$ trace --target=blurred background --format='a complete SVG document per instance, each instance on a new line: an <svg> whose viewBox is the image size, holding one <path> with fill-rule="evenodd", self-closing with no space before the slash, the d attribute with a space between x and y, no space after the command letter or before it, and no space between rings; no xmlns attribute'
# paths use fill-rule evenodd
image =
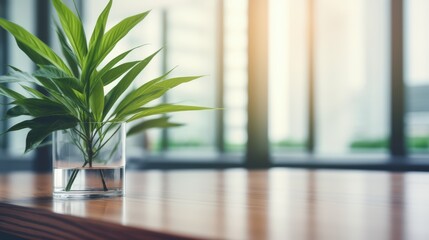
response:
<svg viewBox="0 0 429 240"><path fill-rule="evenodd" d="M164 49L139 78L140 84L176 67L172 75L206 75L201 80L179 87L161 101L219 107L222 111L189 112L173 114L174 121L186 123L186 127L164 130L155 129L127 140L129 166L133 168L204 168L289 166L400 169L429 170L429 26L429 1L423 0L209 0L164 0L160 1L116 0L113 5L108 26L112 26L125 17L151 9L151 14L116 47L115 54L146 43L128 59L141 59L160 48ZM57 50L58 46L51 18L54 14L47 0L0 0L0 15L25 27ZM23 169L50 170L50 158L49 147L23 156L26 131L0 135L0 171ZM0 36L0 72L5 75L9 64L30 71L36 67L19 49L12 37L1 31ZM91 33L98 15L106 4L106 0L75 1L87 30L87 36ZM3 133L13 122L7 119L1 122L0 129ZM3 119L7 105L3 104L0 115Z"/></svg>

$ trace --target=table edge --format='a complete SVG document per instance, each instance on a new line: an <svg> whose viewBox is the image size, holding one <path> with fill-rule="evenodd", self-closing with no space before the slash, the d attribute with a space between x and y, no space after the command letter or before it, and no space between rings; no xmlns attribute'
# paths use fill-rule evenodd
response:
<svg viewBox="0 0 429 240"><path fill-rule="evenodd" d="M80 239L167 239L197 239L192 237L178 234L167 233L141 228L112 223L105 221L86 218L56 213L48 210L14 205L0 202L0 237L2 232L11 235L23 238L40 239L76 239L77 236Z"/></svg>

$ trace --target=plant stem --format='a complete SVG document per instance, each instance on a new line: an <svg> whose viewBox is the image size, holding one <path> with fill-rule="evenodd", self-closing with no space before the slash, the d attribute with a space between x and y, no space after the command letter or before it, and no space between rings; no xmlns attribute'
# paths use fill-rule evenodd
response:
<svg viewBox="0 0 429 240"><path fill-rule="evenodd" d="M84 138L80 135L78 136L82 138L84 146L81 147L83 148L78 148L81 150L85 157L85 162L82 166L81 168L85 167L88 163L89 167L90 168L94 167L92 163L94 158L97 154L99 150L102 146L99 146L94 152L94 139L95 135L97 132L93 134L93 128L90 122L86 122L88 123L82 124ZM76 168L77 169L74 169L69 179L65 188L65 191L70 191L80 169ZM105 179L103 170L101 168L99 171L103 188L104 191L108 191L108 190Z"/></svg>
<svg viewBox="0 0 429 240"><path fill-rule="evenodd" d="M108 191L108 189L105 182L103 170L100 169L99 171L101 178L103 186L103 190L106 191Z"/></svg>
<svg viewBox="0 0 429 240"><path fill-rule="evenodd" d="M70 191L74 181L77 176L77 173L78 175L80 169L79 168L75 168L77 169L74 169L72 174L69 180L68 181L67 185L65 189L65 191ZM84 167L89 163L87 161L81 166Z"/></svg>
<svg viewBox="0 0 429 240"><path fill-rule="evenodd" d="M91 168L92 167L93 155L94 157L93 148L93 141L92 128L91 123L88 122L85 130L87 136L86 141L86 147L87 159L89 163L89 167Z"/></svg>

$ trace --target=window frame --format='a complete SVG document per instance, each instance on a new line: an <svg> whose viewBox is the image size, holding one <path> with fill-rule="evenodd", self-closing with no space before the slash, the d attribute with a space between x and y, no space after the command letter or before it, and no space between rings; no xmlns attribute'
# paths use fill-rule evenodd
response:
<svg viewBox="0 0 429 240"><path fill-rule="evenodd" d="M429 162L419 161L428 157L418 158L407 155L405 129L405 110L404 47L404 0L390 0L390 33L389 37L390 51L390 96L389 105L391 113L389 117L389 155L378 157L357 156L352 157L336 156L328 158L319 156L314 152L315 147L316 125L314 97L315 71L314 57L315 33L314 23L315 19L315 0L308 0L308 17L307 33L309 37L307 42L308 66L307 110L308 116L307 145L306 152L299 156L272 157L270 151L268 133L268 81L261 81L262 78L268 80L268 0L259 1L248 1L248 25L252 26L257 21L256 27L249 28L248 36L248 108L247 116L248 124L247 129L248 139L244 156L225 153L224 114L219 110L216 116L216 123L217 131L215 143L218 154L213 157L201 157L201 161L190 161L185 158L172 158L163 154L155 156L145 156L129 159L130 165L146 169L208 168L220 168L239 167L256 168L279 167L330 168L388 170L400 170L429 171ZM217 86L216 99L217 107L223 108L224 83L224 0L218 0L216 14L217 18L216 41L217 50L216 63L216 82ZM3 43L0 47L0 53L1 73L6 73L9 56L7 35L1 30L0 38ZM40 15L50 11L48 4L44 5L37 8L36 21L38 35L47 31L45 19ZM7 12L8 0L0 0L0 15L7 18ZM49 171L50 161L46 161L46 155L36 154L36 163L44 158L43 169ZM81 1L76 1L81 12L85 10ZM162 141L168 142L168 134L164 133ZM3 140L2 145L3 149L7 148L7 141ZM7 126L7 121L3 121L2 127ZM21 165L14 168L22 168Z"/></svg>

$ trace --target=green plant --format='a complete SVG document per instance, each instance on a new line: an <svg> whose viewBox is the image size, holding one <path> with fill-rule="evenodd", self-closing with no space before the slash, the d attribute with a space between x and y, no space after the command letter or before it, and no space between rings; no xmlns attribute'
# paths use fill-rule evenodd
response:
<svg viewBox="0 0 429 240"><path fill-rule="evenodd" d="M407 146L412 149L420 150L424 150L429 149L429 136L411 136L413 137L408 137L407 142Z"/></svg>
<svg viewBox="0 0 429 240"><path fill-rule="evenodd" d="M61 0L51 0L60 22L55 25L63 56L63 59L44 43L19 25L0 18L0 26L13 35L19 47L39 68L31 74L12 66L9 75L0 77L0 94L11 99L11 107L7 112L7 117L27 116L31 117L11 127L7 132L30 128L26 138L26 152L38 147L43 140L55 131L69 129L78 126L81 131L76 132L84 158L82 167L92 167L93 161L102 145L95 139L103 139L105 134L103 125L108 122L132 122L141 119L145 119L129 129L128 136L150 128L161 127L161 128L178 126L182 124L172 123L165 114L171 112L209 109L204 107L168 104L164 104L148 106L152 101L161 97L169 90L181 84L192 81L201 76L195 76L168 78L170 71L157 78L150 80L137 88L131 89L131 85L159 51L152 54L141 60L121 63L123 59L136 48L131 49L106 61L108 55L122 38L148 15L148 11L124 19L107 31L106 24L112 5L112 0L110 0L99 16L89 41L86 37L83 25L79 15L74 14ZM23 94L10 88L10 84L21 86ZM162 115L148 120L146 118L155 115ZM110 91L106 91L108 85L113 85ZM68 183L73 184L73 176Z"/></svg>
<svg viewBox="0 0 429 240"><path fill-rule="evenodd" d="M276 141L278 142L274 142L271 144L275 147L282 148L294 148L298 149L300 148L304 148L306 145L305 141L301 141L292 139L283 139L285 140Z"/></svg>
<svg viewBox="0 0 429 240"><path fill-rule="evenodd" d="M358 139L351 142L350 147L352 149L386 149L388 146L388 140L384 138L379 138L381 139Z"/></svg>

